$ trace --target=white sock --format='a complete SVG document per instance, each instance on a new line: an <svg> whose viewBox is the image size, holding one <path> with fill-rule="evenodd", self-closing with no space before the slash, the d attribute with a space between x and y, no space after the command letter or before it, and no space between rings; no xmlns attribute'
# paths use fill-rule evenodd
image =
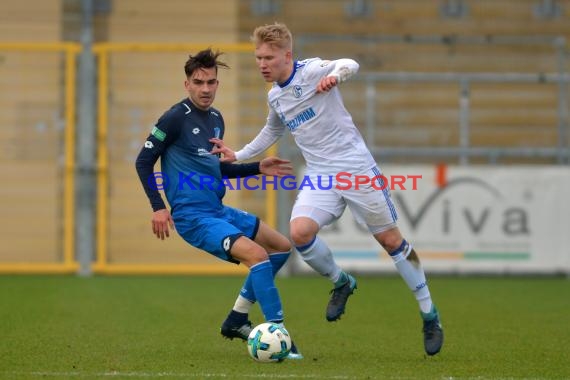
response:
<svg viewBox="0 0 570 380"><path fill-rule="evenodd" d="M432 310L432 300L430 296L428 291L428 297L424 299L418 299L420 310L424 313L430 313Z"/></svg>
<svg viewBox="0 0 570 380"><path fill-rule="evenodd" d="M413 261L407 259L412 251L412 246L408 243L404 249L395 255L391 255L397 269L404 280L410 289L414 293L415 297L419 304L420 310L425 313L429 313L431 310L432 302L424 271L419 260Z"/></svg>
<svg viewBox="0 0 570 380"><path fill-rule="evenodd" d="M233 310L242 313L248 314L253 304L252 302L240 295L239 294L234 305Z"/></svg>
<svg viewBox="0 0 570 380"><path fill-rule="evenodd" d="M307 248L303 250L297 249L305 262L321 275L329 278L334 284L339 278L342 271L335 261L331 251L324 241L317 236L316 237L312 244Z"/></svg>

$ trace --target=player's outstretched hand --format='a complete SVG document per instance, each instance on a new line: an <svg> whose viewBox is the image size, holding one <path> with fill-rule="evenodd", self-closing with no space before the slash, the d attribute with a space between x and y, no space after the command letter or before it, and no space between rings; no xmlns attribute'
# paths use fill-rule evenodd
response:
<svg viewBox="0 0 570 380"><path fill-rule="evenodd" d="M174 225L173 220L170 213L167 209L162 209L154 212L152 219L152 228L153 232L156 236L162 240L169 236L169 227L174 230Z"/></svg>
<svg viewBox="0 0 570 380"><path fill-rule="evenodd" d="M289 160L285 160L278 157L268 157L260 161L260 170L262 174L270 176L277 176L281 177L293 174L293 169L291 164Z"/></svg>
<svg viewBox="0 0 570 380"><path fill-rule="evenodd" d="M334 76L326 76L321 79L317 86L317 93L319 93L326 92L330 90L338 84L337 78Z"/></svg>
<svg viewBox="0 0 570 380"><path fill-rule="evenodd" d="M235 152L230 148L226 146L223 140L216 138L212 138L208 140L215 145L210 154L218 154L220 153L224 155L220 159L220 161L230 163L236 161Z"/></svg>

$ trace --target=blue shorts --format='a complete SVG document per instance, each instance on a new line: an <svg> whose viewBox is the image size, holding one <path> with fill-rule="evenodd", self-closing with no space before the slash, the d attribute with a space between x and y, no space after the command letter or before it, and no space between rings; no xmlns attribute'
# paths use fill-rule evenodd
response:
<svg viewBox="0 0 570 380"><path fill-rule="evenodd" d="M235 241L241 236L245 236L253 240L257 233L260 223L259 218L244 211L227 206L222 206L222 209L209 214L186 213L178 210L172 214L175 225L177 231L184 240L193 246L209 253L223 260L235 263L240 263L231 257L230 251Z"/></svg>

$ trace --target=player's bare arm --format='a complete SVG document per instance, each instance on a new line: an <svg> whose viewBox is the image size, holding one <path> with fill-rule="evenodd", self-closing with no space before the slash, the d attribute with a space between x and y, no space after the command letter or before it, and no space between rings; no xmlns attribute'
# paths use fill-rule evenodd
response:
<svg viewBox="0 0 570 380"><path fill-rule="evenodd" d="M152 218L152 231L159 239L163 240L167 237L169 237L169 227L174 230L174 223L170 213L167 209L161 209L154 212Z"/></svg>

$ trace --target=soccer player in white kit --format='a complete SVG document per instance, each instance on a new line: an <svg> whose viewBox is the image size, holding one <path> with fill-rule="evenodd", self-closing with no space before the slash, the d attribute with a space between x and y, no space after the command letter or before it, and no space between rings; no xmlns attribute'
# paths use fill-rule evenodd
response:
<svg viewBox="0 0 570 380"><path fill-rule="evenodd" d="M400 274L417 299L423 321L424 347L427 355L434 355L439 352L443 343L443 334L438 311L432 301L424 272L418 257L411 244L403 238L397 225L397 213L388 190L381 180L381 172L343 103L338 85L347 80L358 71L359 64L351 59L325 60L314 58L297 61L292 56L292 34L285 25L277 23L256 28L252 37L255 47L256 62L265 81L274 83L268 94L269 112L265 126L255 138L240 151L235 152L218 139L210 140L218 146L211 153L223 153L225 162L246 160L260 154L276 142L288 128L306 160L306 174L313 184L328 183L332 175L332 187L328 189L302 187L293 207L290 224L291 238L304 261L320 274L330 279L335 285L327 308L326 317L328 321L337 321L344 312L348 298L357 286L356 280L338 266L328 246L317 235L320 229L340 217L347 205L357 221L366 226L374 237L389 254ZM358 175L379 181L347 187L346 183L339 184L336 180L338 173L350 173L352 181ZM238 298L236 305L242 312L250 306Z"/></svg>

